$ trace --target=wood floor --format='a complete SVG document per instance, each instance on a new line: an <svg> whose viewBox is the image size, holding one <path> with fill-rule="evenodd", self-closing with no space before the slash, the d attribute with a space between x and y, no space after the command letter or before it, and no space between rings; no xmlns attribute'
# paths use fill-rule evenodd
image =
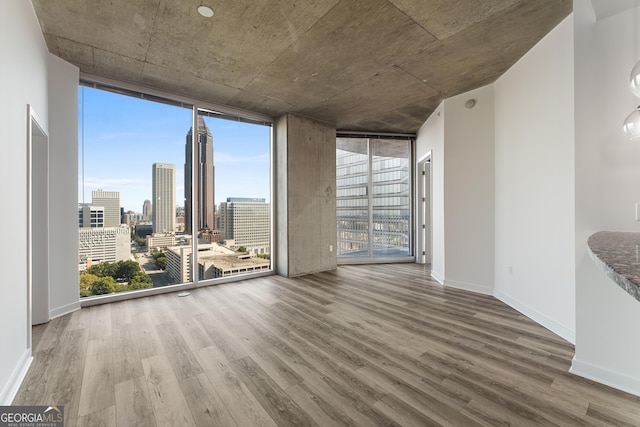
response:
<svg viewBox="0 0 640 427"><path fill-rule="evenodd" d="M265 426L402 425L406 426L543 425L640 425L640 399L567 373L575 348L494 298L441 287L430 280L428 270L414 264L364 266L341 266L338 270L291 279L275 276L193 290L188 298L169 294L86 308L34 329L34 362L13 404L64 405L66 426Z"/></svg>

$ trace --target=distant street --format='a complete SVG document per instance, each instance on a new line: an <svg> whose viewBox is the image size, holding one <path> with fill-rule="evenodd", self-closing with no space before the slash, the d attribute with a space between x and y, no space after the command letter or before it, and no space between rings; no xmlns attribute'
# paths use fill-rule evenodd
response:
<svg viewBox="0 0 640 427"><path fill-rule="evenodd" d="M161 287L166 286L172 284L166 272L158 268L155 263L152 256L146 254L143 250L136 246L134 249L137 254L137 261L145 273L149 275L152 281L152 287Z"/></svg>

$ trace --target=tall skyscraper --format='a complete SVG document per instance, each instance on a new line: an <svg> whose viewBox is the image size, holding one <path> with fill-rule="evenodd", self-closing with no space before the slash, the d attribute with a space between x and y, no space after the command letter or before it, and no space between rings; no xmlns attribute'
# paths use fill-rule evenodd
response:
<svg viewBox="0 0 640 427"><path fill-rule="evenodd" d="M119 192L117 191L94 190L96 191L92 191L92 206L104 207L104 227L115 227L121 225L121 216Z"/></svg>
<svg viewBox="0 0 640 427"><path fill-rule="evenodd" d="M149 221L151 220L152 210L152 204L150 200L145 200L143 204L142 211L142 212L143 221Z"/></svg>
<svg viewBox="0 0 640 427"><path fill-rule="evenodd" d="M214 220L215 214L214 187L214 161L213 140L212 135L203 118L199 116L197 120L197 141L196 145L197 155L197 161L195 174L196 186L197 191L195 195L198 206L198 211L196 217L196 223L193 228L191 223L192 193L191 179L192 173L192 139L193 129L190 129L186 137L185 152L185 232L189 233L203 229L211 229L215 228Z"/></svg>
<svg viewBox="0 0 640 427"><path fill-rule="evenodd" d="M153 200L152 223L153 233L162 233L173 232L175 229L176 205L176 166L172 164L158 163L152 164L152 196Z"/></svg>

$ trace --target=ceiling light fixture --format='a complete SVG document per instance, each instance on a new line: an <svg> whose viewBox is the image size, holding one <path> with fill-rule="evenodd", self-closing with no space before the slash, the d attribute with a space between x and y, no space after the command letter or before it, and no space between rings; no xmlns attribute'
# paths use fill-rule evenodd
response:
<svg viewBox="0 0 640 427"><path fill-rule="evenodd" d="M209 7L204 5L200 5L197 9L198 13L202 16L208 18L212 17L214 14L213 10Z"/></svg>
<svg viewBox="0 0 640 427"><path fill-rule="evenodd" d="M623 124L623 131L626 137L631 140L640 140L640 106L638 106L632 113L628 115ZM631 72L629 86L630 90L636 97L640 98L640 61L634 67Z"/></svg>

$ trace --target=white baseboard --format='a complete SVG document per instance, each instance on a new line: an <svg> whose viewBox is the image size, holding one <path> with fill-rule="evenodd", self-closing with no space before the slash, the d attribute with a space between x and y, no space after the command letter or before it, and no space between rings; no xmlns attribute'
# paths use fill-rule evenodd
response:
<svg viewBox="0 0 640 427"><path fill-rule="evenodd" d="M431 271L431 277L435 279L436 281L442 285L443 283L444 285L444 279L439 273L432 270Z"/></svg>
<svg viewBox="0 0 640 427"><path fill-rule="evenodd" d="M73 312L81 308L81 305L79 299L78 301L65 305L61 307L51 309L50 312L50 319L53 319Z"/></svg>
<svg viewBox="0 0 640 427"><path fill-rule="evenodd" d="M575 331L568 328L560 324L534 309L497 290L492 293L495 297L536 322L571 343L575 345Z"/></svg>
<svg viewBox="0 0 640 427"><path fill-rule="evenodd" d="M7 406L11 405L27 373L33 359L31 349L26 349L18 362L7 383L0 394L0 406Z"/></svg>
<svg viewBox="0 0 640 427"><path fill-rule="evenodd" d="M588 379L637 396L640 396L640 378L632 378L626 375L611 370L578 360L574 356L569 372Z"/></svg>
<svg viewBox="0 0 640 427"><path fill-rule="evenodd" d="M493 295L493 288L475 284L457 281L445 280L444 283L445 286L468 291L488 295Z"/></svg>

